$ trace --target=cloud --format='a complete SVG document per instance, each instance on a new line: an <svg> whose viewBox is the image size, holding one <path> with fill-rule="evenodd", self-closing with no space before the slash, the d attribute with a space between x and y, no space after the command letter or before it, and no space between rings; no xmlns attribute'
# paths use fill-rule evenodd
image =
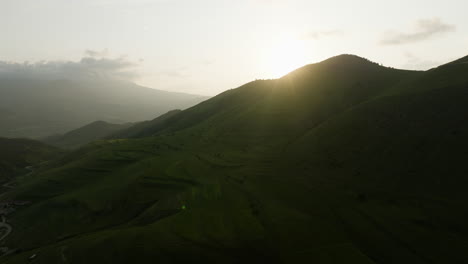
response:
<svg viewBox="0 0 468 264"><path fill-rule="evenodd" d="M442 22L440 18L434 18L428 19L417 20L414 31L410 33L396 32L387 32L385 37L379 42L383 45L397 45L418 42L426 40L438 35L442 35L442 34L456 31L456 26Z"/></svg>
<svg viewBox="0 0 468 264"><path fill-rule="evenodd" d="M181 79L185 79L191 76L186 72L190 69L189 68L188 66L183 66L185 67L181 67L173 69L163 70L155 73L154 75L161 77L177 78Z"/></svg>
<svg viewBox="0 0 468 264"><path fill-rule="evenodd" d="M344 32L340 30L330 30L326 31L313 31L306 34L302 36L302 39L311 39L318 40L327 37L340 36L344 34Z"/></svg>
<svg viewBox="0 0 468 264"><path fill-rule="evenodd" d="M41 79L49 80L60 79L83 79L94 80L98 79L125 80L133 80L139 77L135 69L138 64L129 60L124 57L114 58L106 58L107 51L102 52L87 50L84 57L78 61L43 61L31 63L27 62L21 63L14 62L0 61L0 78L18 78Z"/></svg>
<svg viewBox="0 0 468 264"><path fill-rule="evenodd" d="M85 55L91 57L107 57L109 53L108 49L105 49L101 51L90 50L86 50L85 52Z"/></svg>

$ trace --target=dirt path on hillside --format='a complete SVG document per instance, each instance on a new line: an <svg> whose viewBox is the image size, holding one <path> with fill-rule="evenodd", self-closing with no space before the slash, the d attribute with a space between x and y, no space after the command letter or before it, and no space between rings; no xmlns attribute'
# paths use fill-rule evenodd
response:
<svg viewBox="0 0 468 264"><path fill-rule="evenodd" d="M0 243L7 238L13 230L13 228L7 221L6 216L15 211L17 207L24 205L29 203L27 202L13 201L0 201L0 214L1 218L0 227ZM11 251L8 247L2 246L0 249L0 256L11 253ZM8 182L3 184L2 187L9 189L13 189L15 188L14 184L14 180ZM28 166L24 168L30 172L24 175L28 176L35 172L33 166ZM7 190L0 194L0 197L9 191Z"/></svg>
<svg viewBox="0 0 468 264"><path fill-rule="evenodd" d="M6 229L0 237L0 241L2 241L4 239L11 233L12 229L11 225L9 225L6 221L6 219L3 215L2 218L2 222L0 222L0 230Z"/></svg>

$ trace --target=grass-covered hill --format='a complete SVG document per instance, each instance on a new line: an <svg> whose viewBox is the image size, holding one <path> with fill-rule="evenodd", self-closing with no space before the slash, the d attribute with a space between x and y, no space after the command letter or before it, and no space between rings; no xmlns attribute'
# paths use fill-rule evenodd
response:
<svg viewBox="0 0 468 264"><path fill-rule="evenodd" d="M37 141L26 139L14 139L0 138L0 183L4 183L16 175L31 171L25 168L29 166L34 166L46 161L53 159L59 155L60 151L57 149Z"/></svg>
<svg viewBox="0 0 468 264"><path fill-rule="evenodd" d="M157 131L161 126L162 128L170 124L165 122L171 117L182 111L180 110L172 110L157 117L152 120L133 123L117 124L113 124L102 121L96 121L94 122L79 128L68 132L62 135L57 135L51 136L41 139L45 143L65 149L76 149L94 141L109 139L136 138L144 136L151 131Z"/></svg>
<svg viewBox="0 0 468 264"><path fill-rule="evenodd" d="M134 138L144 137L158 131L162 128L169 126L170 122L168 124L168 121L172 120L172 117L175 116L181 112L181 110L172 110L168 112L149 121L145 121L137 123L131 126L124 129L119 130L105 136L105 138L110 139Z"/></svg>
<svg viewBox="0 0 468 264"><path fill-rule="evenodd" d="M133 123L117 124L113 124L102 121L96 121L89 124L74 130L68 132L62 135L58 135L52 136L42 139L45 143L66 149L75 149L94 141L102 139L119 131L127 129L132 127Z"/></svg>
<svg viewBox="0 0 468 264"><path fill-rule="evenodd" d="M465 164L468 153L468 105L468 65L464 59L424 72L405 71L387 68L355 56L343 55L297 70L278 80L256 81L223 93L198 105L136 129L131 133L95 142L56 161L53 167L18 179L18 187L5 194L5 198L31 201L32 204L7 217L14 229L3 243L18 252L0 259L6 263L22 263L35 254L34 263L342 263L468 263L468 217Z"/></svg>

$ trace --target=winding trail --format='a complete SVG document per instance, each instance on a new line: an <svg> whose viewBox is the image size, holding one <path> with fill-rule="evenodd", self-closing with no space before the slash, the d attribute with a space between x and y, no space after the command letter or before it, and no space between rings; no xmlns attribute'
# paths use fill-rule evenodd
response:
<svg viewBox="0 0 468 264"><path fill-rule="evenodd" d="M4 240L12 231L13 229L11 225L7 223L5 215L2 214L1 216L2 222L0 222L0 234L1 234L0 238L0 242ZM11 182L4 183L2 186L6 188L11 189L15 188L15 186L12 186L13 181L9 181ZM33 166L28 166L24 168L29 171L26 175L27 176L32 174L33 172L34 174L34 170ZM4 194L3 192L0 196Z"/></svg>
<svg viewBox="0 0 468 264"><path fill-rule="evenodd" d="M11 225L9 225L6 221L6 219L3 215L2 218L2 222L0 222L0 230L2 229L6 229L6 230L2 236L0 237L0 241L2 241L4 239L11 233L12 229Z"/></svg>
<svg viewBox="0 0 468 264"><path fill-rule="evenodd" d="M9 185L13 183L12 182L8 182L2 185L2 186L6 188L12 189L15 187L13 186Z"/></svg>

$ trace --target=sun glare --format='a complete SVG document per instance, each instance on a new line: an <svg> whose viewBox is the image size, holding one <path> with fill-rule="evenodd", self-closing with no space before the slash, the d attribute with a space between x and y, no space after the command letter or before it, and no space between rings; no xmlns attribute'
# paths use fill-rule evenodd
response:
<svg viewBox="0 0 468 264"><path fill-rule="evenodd" d="M293 38L284 38L274 42L270 48L265 51L264 60L263 58L264 64L265 74L270 78L279 78L298 68L307 64L306 51L305 43L300 40Z"/></svg>

